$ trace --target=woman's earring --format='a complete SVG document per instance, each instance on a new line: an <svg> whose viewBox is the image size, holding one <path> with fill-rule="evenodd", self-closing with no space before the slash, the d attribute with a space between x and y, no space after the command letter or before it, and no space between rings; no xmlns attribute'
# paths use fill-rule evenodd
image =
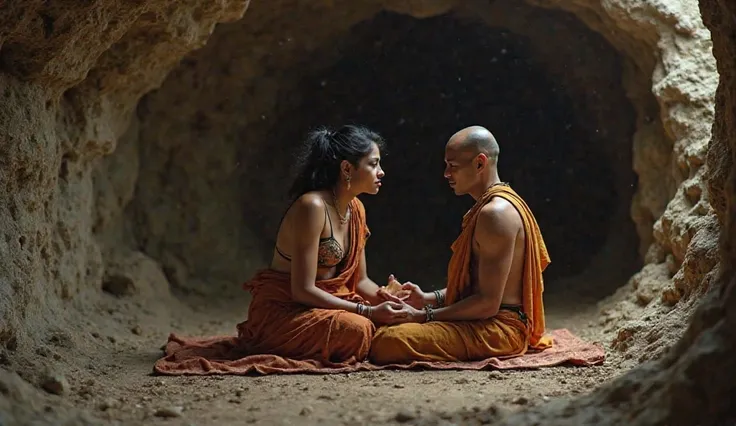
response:
<svg viewBox="0 0 736 426"><path fill-rule="evenodd" d="M346 177L347 187L347 188L349 191L351 187L350 180L351 182L351 178L348 174Z"/></svg>

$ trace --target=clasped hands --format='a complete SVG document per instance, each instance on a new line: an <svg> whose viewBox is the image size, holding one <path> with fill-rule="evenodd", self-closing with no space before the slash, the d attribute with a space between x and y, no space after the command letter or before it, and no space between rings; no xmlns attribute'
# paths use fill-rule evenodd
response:
<svg viewBox="0 0 736 426"><path fill-rule="evenodd" d="M431 303L429 300L433 298L432 294L424 293L419 286L413 283L409 282L402 284L392 275L389 275L387 285L379 288L376 294L385 301L374 307L372 311L372 318L376 323L388 325L395 324L413 322L419 323L424 322L426 315L423 308L426 304Z"/></svg>

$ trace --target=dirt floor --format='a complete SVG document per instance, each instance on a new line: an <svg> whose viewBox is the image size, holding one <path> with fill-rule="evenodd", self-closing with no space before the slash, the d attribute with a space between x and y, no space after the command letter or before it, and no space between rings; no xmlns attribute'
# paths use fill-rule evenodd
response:
<svg viewBox="0 0 736 426"><path fill-rule="evenodd" d="M161 347L171 330L187 335L233 334L236 323L244 319L247 296L243 294L217 300L195 295L148 303L107 295L72 312L81 326L78 334L61 331L49 338L48 345L37 349L38 357L50 366L46 373L23 379L48 390L44 393L25 385L13 388L15 399L43 413L46 420L69 418L73 411L75 420L68 424L157 424L178 425L251 424L484 424L526 406L551 403L557 400L586 393L626 370L623 359L610 350L597 323L597 308L595 302L547 296L548 328L568 328L588 341L602 341L607 351L606 363L593 367L558 367L528 371L370 372L330 375L294 375L251 377L169 377L152 375L152 364L162 354ZM23 373L22 363L9 361L10 369Z"/></svg>

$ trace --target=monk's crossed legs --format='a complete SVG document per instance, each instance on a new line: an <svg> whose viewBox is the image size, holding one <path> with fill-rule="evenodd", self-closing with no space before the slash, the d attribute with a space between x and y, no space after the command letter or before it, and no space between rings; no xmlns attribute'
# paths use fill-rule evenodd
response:
<svg viewBox="0 0 736 426"><path fill-rule="evenodd" d="M390 364L405 364L417 361L459 362L481 360L497 356L517 355L525 352L528 342L528 333L525 324L517 319L507 316L505 312L487 320L450 322L410 323L379 328L375 334L371 347L369 358L372 363L381 365Z"/></svg>

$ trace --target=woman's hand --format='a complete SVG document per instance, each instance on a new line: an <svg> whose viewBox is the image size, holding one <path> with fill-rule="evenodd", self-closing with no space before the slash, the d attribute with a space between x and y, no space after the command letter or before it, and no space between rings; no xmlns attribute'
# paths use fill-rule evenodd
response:
<svg viewBox="0 0 736 426"><path fill-rule="evenodd" d="M400 303L408 297L409 292L401 289L401 283L396 280L393 274L389 274L387 285L379 288L376 294L384 300Z"/></svg>
<svg viewBox="0 0 736 426"><path fill-rule="evenodd" d="M405 304L387 301L372 308L371 317L374 322L378 324L393 324L403 322L406 320L409 315L409 310Z"/></svg>
<svg viewBox="0 0 736 426"><path fill-rule="evenodd" d="M385 287L380 287L377 291L376 293L378 297L385 301L388 301L400 304L402 303L402 299L401 298L394 295L387 291Z"/></svg>

